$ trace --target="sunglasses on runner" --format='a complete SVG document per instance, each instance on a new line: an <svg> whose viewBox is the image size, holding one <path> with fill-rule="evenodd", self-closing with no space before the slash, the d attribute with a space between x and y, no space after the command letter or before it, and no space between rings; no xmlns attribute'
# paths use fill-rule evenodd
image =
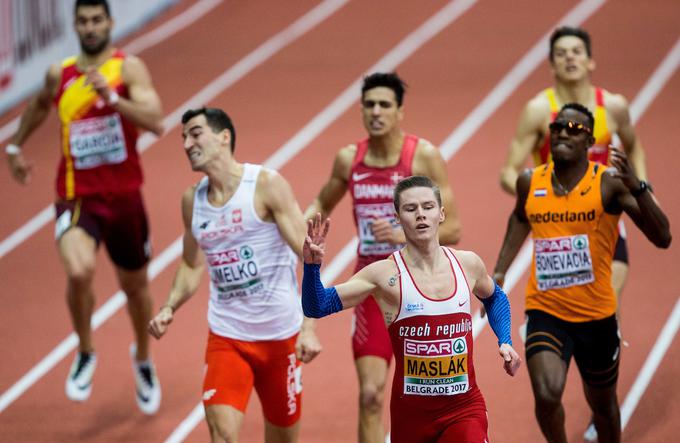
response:
<svg viewBox="0 0 680 443"><path fill-rule="evenodd" d="M592 130L588 127L580 123L569 120L567 121L553 121L549 126L550 131L558 134L564 129L566 129L567 134L571 136L575 136L583 132L590 134L592 133Z"/></svg>

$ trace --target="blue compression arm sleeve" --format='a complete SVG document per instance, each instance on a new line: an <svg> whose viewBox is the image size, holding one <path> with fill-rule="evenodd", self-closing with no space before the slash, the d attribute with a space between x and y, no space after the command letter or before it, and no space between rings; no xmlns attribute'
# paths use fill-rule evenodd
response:
<svg viewBox="0 0 680 443"><path fill-rule="evenodd" d="M493 294L489 297L481 300L485 308L489 323L491 327L498 339L499 346L504 343L512 345L511 334L511 320L510 305L507 296L498 284L495 284L495 288Z"/></svg>
<svg viewBox="0 0 680 443"><path fill-rule="evenodd" d="M343 306L335 288L336 287L326 288L325 289L320 279L320 265L305 263L302 284L302 304L304 315L313 318L320 318L342 310Z"/></svg>

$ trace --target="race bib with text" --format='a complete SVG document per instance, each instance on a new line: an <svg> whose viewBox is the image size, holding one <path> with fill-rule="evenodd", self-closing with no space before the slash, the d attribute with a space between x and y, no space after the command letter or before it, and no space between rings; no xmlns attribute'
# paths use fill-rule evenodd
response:
<svg viewBox="0 0 680 443"><path fill-rule="evenodd" d="M395 228L397 225L393 203L379 203L377 204L366 204L356 205L355 209L359 234L359 254L364 256L377 255L388 255L400 249L402 245L396 245L376 241L372 231L372 224L375 219L388 219Z"/></svg>
<svg viewBox="0 0 680 443"><path fill-rule="evenodd" d="M468 350L465 338L460 338L429 341L417 341L405 339L404 344L404 394L411 395L440 396L446 396L462 394L469 390L468 364Z"/></svg>
<svg viewBox="0 0 680 443"><path fill-rule="evenodd" d="M565 237L538 239L534 240L535 266L535 272L538 289L542 291L555 288L565 288L573 286L589 284L594 281L594 275L588 235L575 235Z"/></svg>
<svg viewBox="0 0 680 443"><path fill-rule="evenodd" d="M108 164L119 164L127 159L127 152L121 120L117 113L105 116L92 118L71 122L69 127L70 135L70 152L76 169L89 169Z"/></svg>

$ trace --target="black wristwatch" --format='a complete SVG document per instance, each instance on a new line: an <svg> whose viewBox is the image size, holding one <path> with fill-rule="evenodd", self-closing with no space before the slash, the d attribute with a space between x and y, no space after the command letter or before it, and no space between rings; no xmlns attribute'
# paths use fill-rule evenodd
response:
<svg viewBox="0 0 680 443"><path fill-rule="evenodd" d="M652 186L649 182L642 180L639 184L638 188L631 190L630 192L633 197L637 198L641 195L646 191L653 192Z"/></svg>

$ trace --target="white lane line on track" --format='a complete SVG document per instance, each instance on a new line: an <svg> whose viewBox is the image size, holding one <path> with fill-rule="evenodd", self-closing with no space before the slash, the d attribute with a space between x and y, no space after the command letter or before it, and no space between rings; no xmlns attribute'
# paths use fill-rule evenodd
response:
<svg viewBox="0 0 680 443"><path fill-rule="evenodd" d="M201 0L154 30L146 33L133 40L121 49L130 54L137 54L157 44L188 26L216 7L223 0ZM19 126L20 117L17 117L12 120L0 128L0 141L4 141L14 134Z"/></svg>
<svg viewBox="0 0 680 443"><path fill-rule="evenodd" d="M485 98L451 134L440 147L445 160L449 160L489 117L545 58L548 52L545 43L550 36L547 32L534 46L496 86ZM330 283L348 266L355 256L355 249L359 239L355 236L330 263L321 275L325 285ZM203 405L199 403L174 431L165 443L177 443L183 441L186 437L204 417ZM592 14L603 4L604 0L582 2L561 19L559 23L579 24ZM525 245L508 272L506 287L511 284L514 286L523 273L522 267L526 267L531 260L531 248ZM473 337L477 338L487 320L475 312L473 322ZM360 83L357 81L330 105L334 110L344 105L343 97L352 88L358 91ZM321 132L319 128L318 132L312 130L312 134L303 134L304 130L294 136L294 140L304 140L305 145ZM327 125L328 118L323 114L332 112L328 108L325 112L318 115L312 122L318 125ZM297 153L302 147L295 149L292 140L283 147L288 154ZM273 165L279 166L275 154ZM382 61L375 65L378 68ZM332 271L332 276L328 271Z"/></svg>
<svg viewBox="0 0 680 443"><path fill-rule="evenodd" d="M653 376L674 339L680 325L680 298L678 298L674 308L666 323L660 333L648 357L635 380L624 401L621 407L621 422L622 430L624 430L644 393L649 385Z"/></svg>
<svg viewBox="0 0 680 443"><path fill-rule="evenodd" d="M210 99L205 91L214 84L213 88L223 85L227 82L233 82L240 78L255 67L254 63L261 64L272 51L278 50L326 19L347 2L347 0L326 0L318 5L276 36L266 42L246 58L251 57L251 62L237 64L222 76L205 88L195 97L194 101ZM10 405L77 346L77 336L72 332L68 337L56 346L52 351L5 392L0 397L0 413ZM174 260L181 254L181 237L179 237L155 259L149 264L149 277L151 281ZM127 301L122 291L118 291L93 314L92 325L94 331L123 306ZM204 104L203 100L193 106ZM282 42L273 42L278 37ZM215 95L221 91L214 91Z"/></svg>
<svg viewBox="0 0 680 443"><path fill-rule="evenodd" d="M350 0L325 0L292 24L266 41L210 83L164 118L162 123L167 132L179 123L182 113L187 109L201 106L209 102L228 88L274 55L282 49L313 28L346 4ZM0 243L0 259L48 223L54 218L54 208L50 204ZM138 151L142 153L156 142L157 138L149 133L145 133L138 141Z"/></svg>

